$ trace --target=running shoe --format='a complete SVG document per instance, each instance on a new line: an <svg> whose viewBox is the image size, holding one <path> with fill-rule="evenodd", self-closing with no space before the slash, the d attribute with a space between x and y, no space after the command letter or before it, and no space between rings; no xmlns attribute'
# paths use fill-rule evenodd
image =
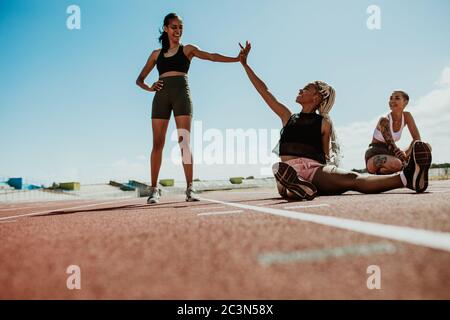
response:
<svg viewBox="0 0 450 320"><path fill-rule="evenodd" d="M432 159L431 148L428 144L421 141L416 141L413 146L412 152L408 162L403 171L407 181L407 188L414 190L418 193L422 193L427 189L428 185L428 171L431 164Z"/></svg>
<svg viewBox="0 0 450 320"><path fill-rule="evenodd" d="M150 187L150 195L147 200L147 204L152 204L159 203L160 198L161 194L161 190L156 187Z"/></svg>
<svg viewBox="0 0 450 320"><path fill-rule="evenodd" d="M199 197L198 196L192 186L188 186L186 190L186 201L189 202L200 201Z"/></svg>
<svg viewBox="0 0 450 320"><path fill-rule="evenodd" d="M317 193L317 189L313 184L298 177L297 173L294 168L283 162L277 162L272 167L273 173L277 181L289 191L296 195L301 199L312 200L316 197Z"/></svg>
<svg viewBox="0 0 450 320"><path fill-rule="evenodd" d="M279 183L277 183L277 188L278 192L283 198L287 198L288 196L287 190L286 187L283 186Z"/></svg>

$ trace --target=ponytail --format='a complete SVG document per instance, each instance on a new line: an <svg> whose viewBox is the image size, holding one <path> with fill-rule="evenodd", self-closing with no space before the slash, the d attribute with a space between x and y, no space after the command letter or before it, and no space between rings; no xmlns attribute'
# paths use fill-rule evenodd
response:
<svg viewBox="0 0 450 320"><path fill-rule="evenodd" d="M339 166L341 158L340 151L340 147L334 127L329 114L334 104L335 100L335 90L331 86L326 83L322 81L315 81L314 83L323 99L318 107L319 114L329 121L331 125L331 130L330 143L331 145L329 158L327 162L328 164L332 164L336 166Z"/></svg>
<svg viewBox="0 0 450 320"><path fill-rule="evenodd" d="M167 32L163 31L162 31L160 36L159 39L160 44L161 42L162 48L162 52L165 53L167 52L170 46L169 38Z"/></svg>
<svg viewBox="0 0 450 320"><path fill-rule="evenodd" d="M162 52L165 53L169 50L170 46L169 38L167 32L166 32L163 30L160 31L161 34L159 38L159 42L161 43L162 47ZM170 13L165 16L163 25L167 28L169 24L171 19L177 18L177 19L181 20L181 18L175 13Z"/></svg>

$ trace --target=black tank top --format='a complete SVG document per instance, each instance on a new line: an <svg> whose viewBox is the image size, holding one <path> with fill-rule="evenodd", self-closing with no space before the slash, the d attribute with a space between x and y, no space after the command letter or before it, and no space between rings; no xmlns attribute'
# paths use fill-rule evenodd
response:
<svg viewBox="0 0 450 320"><path fill-rule="evenodd" d="M322 146L322 137L321 130L323 117L321 115L314 113L299 113L297 114L293 114L286 124L280 132L279 151L280 156L285 155L303 157L315 160L325 165L326 161Z"/></svg>
<svg viewBox="0 0 450 320"><path fill-rule="evenodd" d="M177 71L185 73L189 73L188 72L190 65L190 61L184 53L182 44L180 45L176 54L170 57L165 58L162 49L158 56L156 63L159 74L160 75L166 72L173 71Z"/></svg>

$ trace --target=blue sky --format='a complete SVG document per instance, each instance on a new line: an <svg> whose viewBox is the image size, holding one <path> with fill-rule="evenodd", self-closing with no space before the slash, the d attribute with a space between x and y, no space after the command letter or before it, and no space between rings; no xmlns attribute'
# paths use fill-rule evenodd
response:
<svg viewBox="0 0 450 320"><path fill-rule="evenodd" d="M448 132L430 133L434 117L437 121L446 117L432 111L433 105L422 105L437 90L444 89L443 112L448 115L450 101L446 101L446 68L450 67L450 18L450 2L445 0L419 1L270 1L264 0L228 1L122 1L90 0L76 1L0 0L0 138L0 176L22 176L33 182L49 183L53 181L74 180L90 183L132 178L148 181L148 161L152 138L150 118L152 95L135 86L135 80L151 51L159 47L157 40L164 16L169 12L176 12L183 17L185 29L182 42L196 44L204 50L237 56L239 41L251 40L252 46L249 62L277 97L294 111L300 109L294 102L298 89L311 80L322 79L333 85L337 92L336 104L331 114L335 126L342 130L341 144L352 146L352 128L359 123L366 123L369 128L358 133L362 142L344 154L344 167L363 167L364 148L370 142L373 120L388 111L387 101L392 89L403 89L411 95L411 105L423 113L425 108L429 111L428 121L420 129L423 137L436 142L433 146L435 160L442 162L449 161L448 147L442 139ZM280 122L265 105L252 87L239 64L223 64L194 60L191 65L189 78L194 106L194 120L201 121L204 129L213 128L223 131L230 128L280 129ZM257 166L231 165L225 167L197 166L194 176L206 179L220 178L232 175L258 175ZM81 30L69 30L66 26L66 8L73 3L81 8ZM366 27L367 7L374 4L381 8L381 30L370 30ZM162 168L161 177L173 177L182 180L182 168L166 162ZM168 159L175 145L169 138L175 124L172 117L164 157ZM157 79L156 68L146 80L150 84ZM404 133L405 145L410 134Z"/></svg>

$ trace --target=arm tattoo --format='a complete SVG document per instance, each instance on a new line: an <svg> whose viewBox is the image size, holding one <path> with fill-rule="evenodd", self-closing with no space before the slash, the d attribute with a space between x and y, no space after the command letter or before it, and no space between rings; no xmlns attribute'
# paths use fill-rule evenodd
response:
<svg viewBox="0 0 450 320"><path fill-rule="evenodd" d="M385 164L387 160L387 156L381 155L376 155L373 160L376 168L379 169Z"/></svg>
<svg viewBox="0 0 450 320"><path fill-rule="evenodd" d="M394 141L390 128L389 121L387 118L383 118L380 122L380 131L388 147L389 151L395 152L396 149L398 149Z"/></svg>

